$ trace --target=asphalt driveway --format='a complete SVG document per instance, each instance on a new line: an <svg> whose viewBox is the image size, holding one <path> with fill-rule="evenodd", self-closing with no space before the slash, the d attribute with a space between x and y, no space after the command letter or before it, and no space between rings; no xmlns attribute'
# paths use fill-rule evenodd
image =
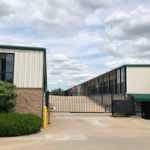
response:
<svg viewBox="0 0 150 150"><path fill-rule="evenodd" d="M40 133L34 135L14 138L0 138L0 150L58 150L150 150L150 121L139 118L134 117L130 118L114 118L108 115L100 114L71 114L54 114L52 118L52 123L47 130L45 130Z"/></svg>

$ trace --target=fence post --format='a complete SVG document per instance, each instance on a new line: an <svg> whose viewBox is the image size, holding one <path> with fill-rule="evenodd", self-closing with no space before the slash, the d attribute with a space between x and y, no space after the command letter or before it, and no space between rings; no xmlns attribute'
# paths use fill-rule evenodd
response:
<svg viewBox="0 0 150 150"><path fill-rule="evenodd" d="M46 103L48 114L48 124L50 124L50 117L51 113L50 115L51 111L50 110L49 97L50 92L48 90L46 93Z"/></svg>
<svg viewBox="0 0 150 150"><path fill-rule="evenodd" d="M114 113L113 107L114 108L113 106L114 102L113 104L114 97L112 95L111 100L111 107L112 117Z"/></svg>

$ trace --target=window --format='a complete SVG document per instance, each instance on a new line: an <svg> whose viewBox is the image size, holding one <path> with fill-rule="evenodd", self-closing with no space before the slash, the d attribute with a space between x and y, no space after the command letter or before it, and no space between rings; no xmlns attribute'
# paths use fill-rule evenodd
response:
<svg viewBox="0 0 150 150"><path fill-rule="evenodd" d="M115 94L115 80L110 80L110 84L109 82L110 86L110 94Z"/></svg>
<svg viewBox="0 0 150 150"><path fill-rule="evenodd" d="M125 68L122 68L121 71L121 93L125 93Z"/></svg>
<svg viewBox="0 0 150 150"><path fill-rule="evenodd" d="M99 83L98 89L98 93L102 95L103 93L103 89L102 91L103 87L103 81L102 77L99 77L99 81L98 85Z"/></svg>
<svg viewBox="0 0 150 150"><path fill-rule="evenodd" d="M109 74L105 74L104 76L103 89L103 93L105 94L109 94Z"/></svg>
<svg viewBox="0 0 150 150"><path fill-rule="evenodd" d="M110 91L109 90L110 94L116 94L116 90L117 92L116 87L116 77L117 79L116 75L117 77L116 71L112 71L111 73L110 71L110 79L109 83Z"/></svg>
<svg viewBox="0 0 150 150"><path fill-rule="evenodd" d="M120 72L121 74L120 69L118 69L117 72L117 94L120 94L121 92L120 87L121 79L121 75Z"/></svg>
<svg viewBox="0 0 150 150"><path fill-rule="evenodd" d="M0 53L0 80L7 81L12 83L13 81L14 64L14 54Z"/></svg>
<svg viewBox="0 0 150 150"><path fill-rule="evenodd" d="M120 68L122 69L118 69L117 72L117 94L124 94L125 92L125 68Z"/></svg>

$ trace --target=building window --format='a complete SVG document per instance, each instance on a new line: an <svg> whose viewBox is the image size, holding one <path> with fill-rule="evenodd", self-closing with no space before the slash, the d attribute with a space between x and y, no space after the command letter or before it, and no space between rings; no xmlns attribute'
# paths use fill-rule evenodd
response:
<svg viewBox="0 0 150 150"><path fill-rule="evenodd" d="M121 72L119 68L117 71L117 94L120 94L121 92L120 88L121 78L121 73L120 75Z"/></svg>
<svg viewBox="0 0 150 150"><path fill-rule="evenodd" d="M117 94L124 94L125 92L125 68L120 68L122 69L118 69L117 72Z"/></svg>
<svg viewBox="0 0 150 150"><path fill-rule="evenodd" d="M109 93L112 94L116 94L117 91L116 86L116 80L117 76L116 71L112 71L111 73L110 71L109 84L109 91L110 89Z"/></svg>
<svg viewBox="0 0 150 150"><path fill-rule="evenodd" d="M109 85L110 85L110 89L109 93L111 94L115 94L115 81L114 80L110 80Z"/></svg>
<svg viewBox="0 0 150 150"><path fill-rule="evenodd" d="M13 81L14 67L14 54L0 53L0 80L7 81L12 83Z"/></svg>
<svg viewBox="0 0 150 150"><path fill-rule="evenodd" d="M125 68L122 68L121 71L121 93L125 93Z"/></svg>

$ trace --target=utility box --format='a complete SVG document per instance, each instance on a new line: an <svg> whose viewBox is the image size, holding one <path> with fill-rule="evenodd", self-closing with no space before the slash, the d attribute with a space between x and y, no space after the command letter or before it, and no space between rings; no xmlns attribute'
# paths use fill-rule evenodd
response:
<svg viewBox="0 0 150 150"><path fill-rule="evenodd" d="M112 103L112 115L115 116L128 116L136 114L135 113L135 108L134 101L130 100L113 100Z"/></svg>

